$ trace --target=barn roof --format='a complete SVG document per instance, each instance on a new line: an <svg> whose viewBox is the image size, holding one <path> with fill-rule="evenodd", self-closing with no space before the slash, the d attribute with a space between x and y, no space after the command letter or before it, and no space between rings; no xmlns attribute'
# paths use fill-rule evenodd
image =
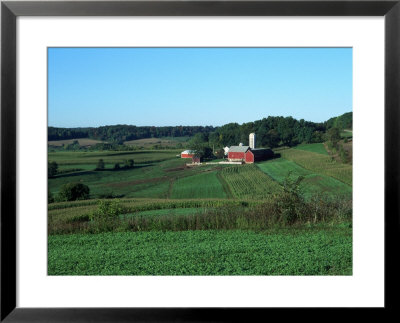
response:
<svg viewBox="0 0 400 323"><path fill-rule="evenodd" d="M182 154L193 154L197 151L191 150L186 150L182 152L180 153Z"/></svg>
<svg viewBox="0 0 400 323"><path fill-rule="evenodd" d="M230 147L228 152L241 152L245 153L250 147L248 146L232 146Z"/></svg>

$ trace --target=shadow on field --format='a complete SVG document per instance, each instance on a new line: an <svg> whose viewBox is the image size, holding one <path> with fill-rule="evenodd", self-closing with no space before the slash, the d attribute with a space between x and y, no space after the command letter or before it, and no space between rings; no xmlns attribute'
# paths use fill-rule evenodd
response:
<svg viewBox="0 0 400 323"><path fill-rule="evenodd" d="M148 164L144 164L142 165L136 165L132 167L121 167L117 169L113 168L100 169L96 169L93 171L100 172L110 172L125 171L135 169L149 167L153 165Z"/></svg>
<svg viewBox="0 0 400 323"><path fill-rule="evenodd" d="M96 173L96 171L92 170L94 171L81 171L68 173L56 175L56 176L50 178L62 178L69 177L80 176L92 174Z"/></svg>
<svg viewBox="0 0 400 323"><path fill-rule="evenodd" d="M126 168L120 167L122 168L116 169L105 169L97 170L83 171L79 171L68 173L56 175L56 176L50 178L61 178L79 176L88 175L97 173L101 172L105 173L114 172L121 172L130 170L135 169L149 167L152 165L135 165L134 167Z"/></svg>

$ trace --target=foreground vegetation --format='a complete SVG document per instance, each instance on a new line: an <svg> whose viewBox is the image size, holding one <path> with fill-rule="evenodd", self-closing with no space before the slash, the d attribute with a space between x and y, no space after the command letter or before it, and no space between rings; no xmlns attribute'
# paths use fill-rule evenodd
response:
<svg viewBox="0 0 400 323"><path fill-rule="evenodd" d="M235 230L225 231L217 230L169 232L107 233L95 235L66 235L50 236L48 243L48 275L55 275L352 275L352 247L351 228L345 224L340 227L319 227L304 229L283 230L270 232L239 231Z"/></svg>

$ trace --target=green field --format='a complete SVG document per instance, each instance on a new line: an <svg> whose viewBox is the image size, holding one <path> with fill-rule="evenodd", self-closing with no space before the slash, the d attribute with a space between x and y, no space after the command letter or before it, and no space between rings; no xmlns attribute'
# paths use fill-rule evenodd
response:
<svg viewBox="0 0 400 323"><path fill-rule="evenodd" d="M222 231L210 230L206 231L109 233L94 235L63 235L49 236L48 245L48 275L55 275L352 275L352 232L348 225L337 228L295 229L288 231L266 232L238 231Z"/></svg>
<svg viewBox="0 0 400 323"><path fill-rule="evenodd" d="M142 197L165 198L169 195L170 182L176 178L187 176L194 174L196 170L190 169L184 170L184 166L187 161L175 157L170 155L167 160L159 162L150 162L147 164L139 164L131 169L125 169L115 170L111 168L101 171L95 171L94 169L97 162L92 154L88 156L83 156L78 153L73 153L79 155L74 157L74 159L79 158L79 164L72 164L68 167L87 169L83 171L77 171L59 175L49 180L49 190L56 195L62 185L69 182L82 182L90 187L91 196L95 197L100 194L108 193L112 193L117 196L130 197ZM72 153L67 155L67 159L60 159L65 155L62 153L63 156L56 156L61 163L60 169L64 169L65 163L69 161ZM149 160L159 158L162 154L154 151L154 157ZM137 156L132 153L127 156ZM52 153L52 158L53 156L58 153ZM87 158L87 164L84 164Z"/></svg>
<svg viewBox="0 0 400 323"><path fill-rule="evenodd" d="M121 152L108 151L96 152L49 152L49 161L57 161L61 173L48 180L49 191L56 197L62 185L72 182L85 183L90 189L90 200L51 203L48 207L48 275L352 275L351 184L352 166L330 161L330 157L320 151L321 146L313 144L280 151L282 158L251 165L207 165L192 167L185 166L190 161L176 157L180 150L144 150ZM283 193L283 181L290 171L292 179L301 176L305 177L300 186L301 194L308 199L315 194L325 193L331 197L345 196L346 203L341 201L330 204L322 200L312 204L301 204L298 219L303 219L288 226L287 212L292 212L291 206L279 198ZM102 195L117 197L107 200L116 202L124 211L118 217L102 220L90 218L98 211ZM114 163L122 163L128 159L134 159L135 167L115 170ZM100 157L106 164L106 169L101 171L94 170Z"/></svg>
<svg viewBox="0 0 400 323"><path fill-rule="evenodd" d="M352 191L352 187L334 178L305 169L294 162L282 158L281 158L270 161L264 162L257 164L258 167L272 178L281 184L283 183L285 179L289 174L292 179L303 175L304 179L300 185L300 190L307 199L317 194L326 194L330 196L351 196Z"/></svg>
<svg viewBox="0 0 400 323"><path fill-rule="evenodd" d="M106 164L114 165L116 163L122 163L128 159L134 159L136 164L142 164L161 161L173 158L182 150L137 150L139 151L111 151L89 152L77 152L73 151L69 152L48 152L48 160L57 162L60 165L93 165L94 169L99 159L103 159Z"/></svg>
<svg viewBox="0 0 400 323"><path fill-rule="evenodd" d="M304 144L296 146L295 149L307 151L318 153L325 155L329 155L325 148L323 143L315 143L311 144Z"/></svg>
<svg viewBox="0 0 400 323"><path fill-rule="evenodd" d="M176 199L185 198L226 198L226 193L225 193L221 183L217 177L217 172L215 171L213 172L208 172L202 173L187 177L180 178L173 183L171 198L178 198Z"/></svg>

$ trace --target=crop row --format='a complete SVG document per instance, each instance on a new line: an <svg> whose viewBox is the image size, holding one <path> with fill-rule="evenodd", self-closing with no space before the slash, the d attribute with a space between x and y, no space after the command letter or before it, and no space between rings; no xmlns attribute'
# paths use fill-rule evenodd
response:
<svg viewBox="0 0 400 323"><path fill-rule="evenodd" d="M130 213L153 210L173 209L192 208L212 208L224 206L253 206L260 203L260 201L230 200L210 199L197 199L191 200L185 199L179 200L157 199L121 199L120 204ZM55 224L70 222L83 216L88 214L96 209L100 200L85 200L87 201L68 202L49 204L48 219L49 228Z"/></svg>

